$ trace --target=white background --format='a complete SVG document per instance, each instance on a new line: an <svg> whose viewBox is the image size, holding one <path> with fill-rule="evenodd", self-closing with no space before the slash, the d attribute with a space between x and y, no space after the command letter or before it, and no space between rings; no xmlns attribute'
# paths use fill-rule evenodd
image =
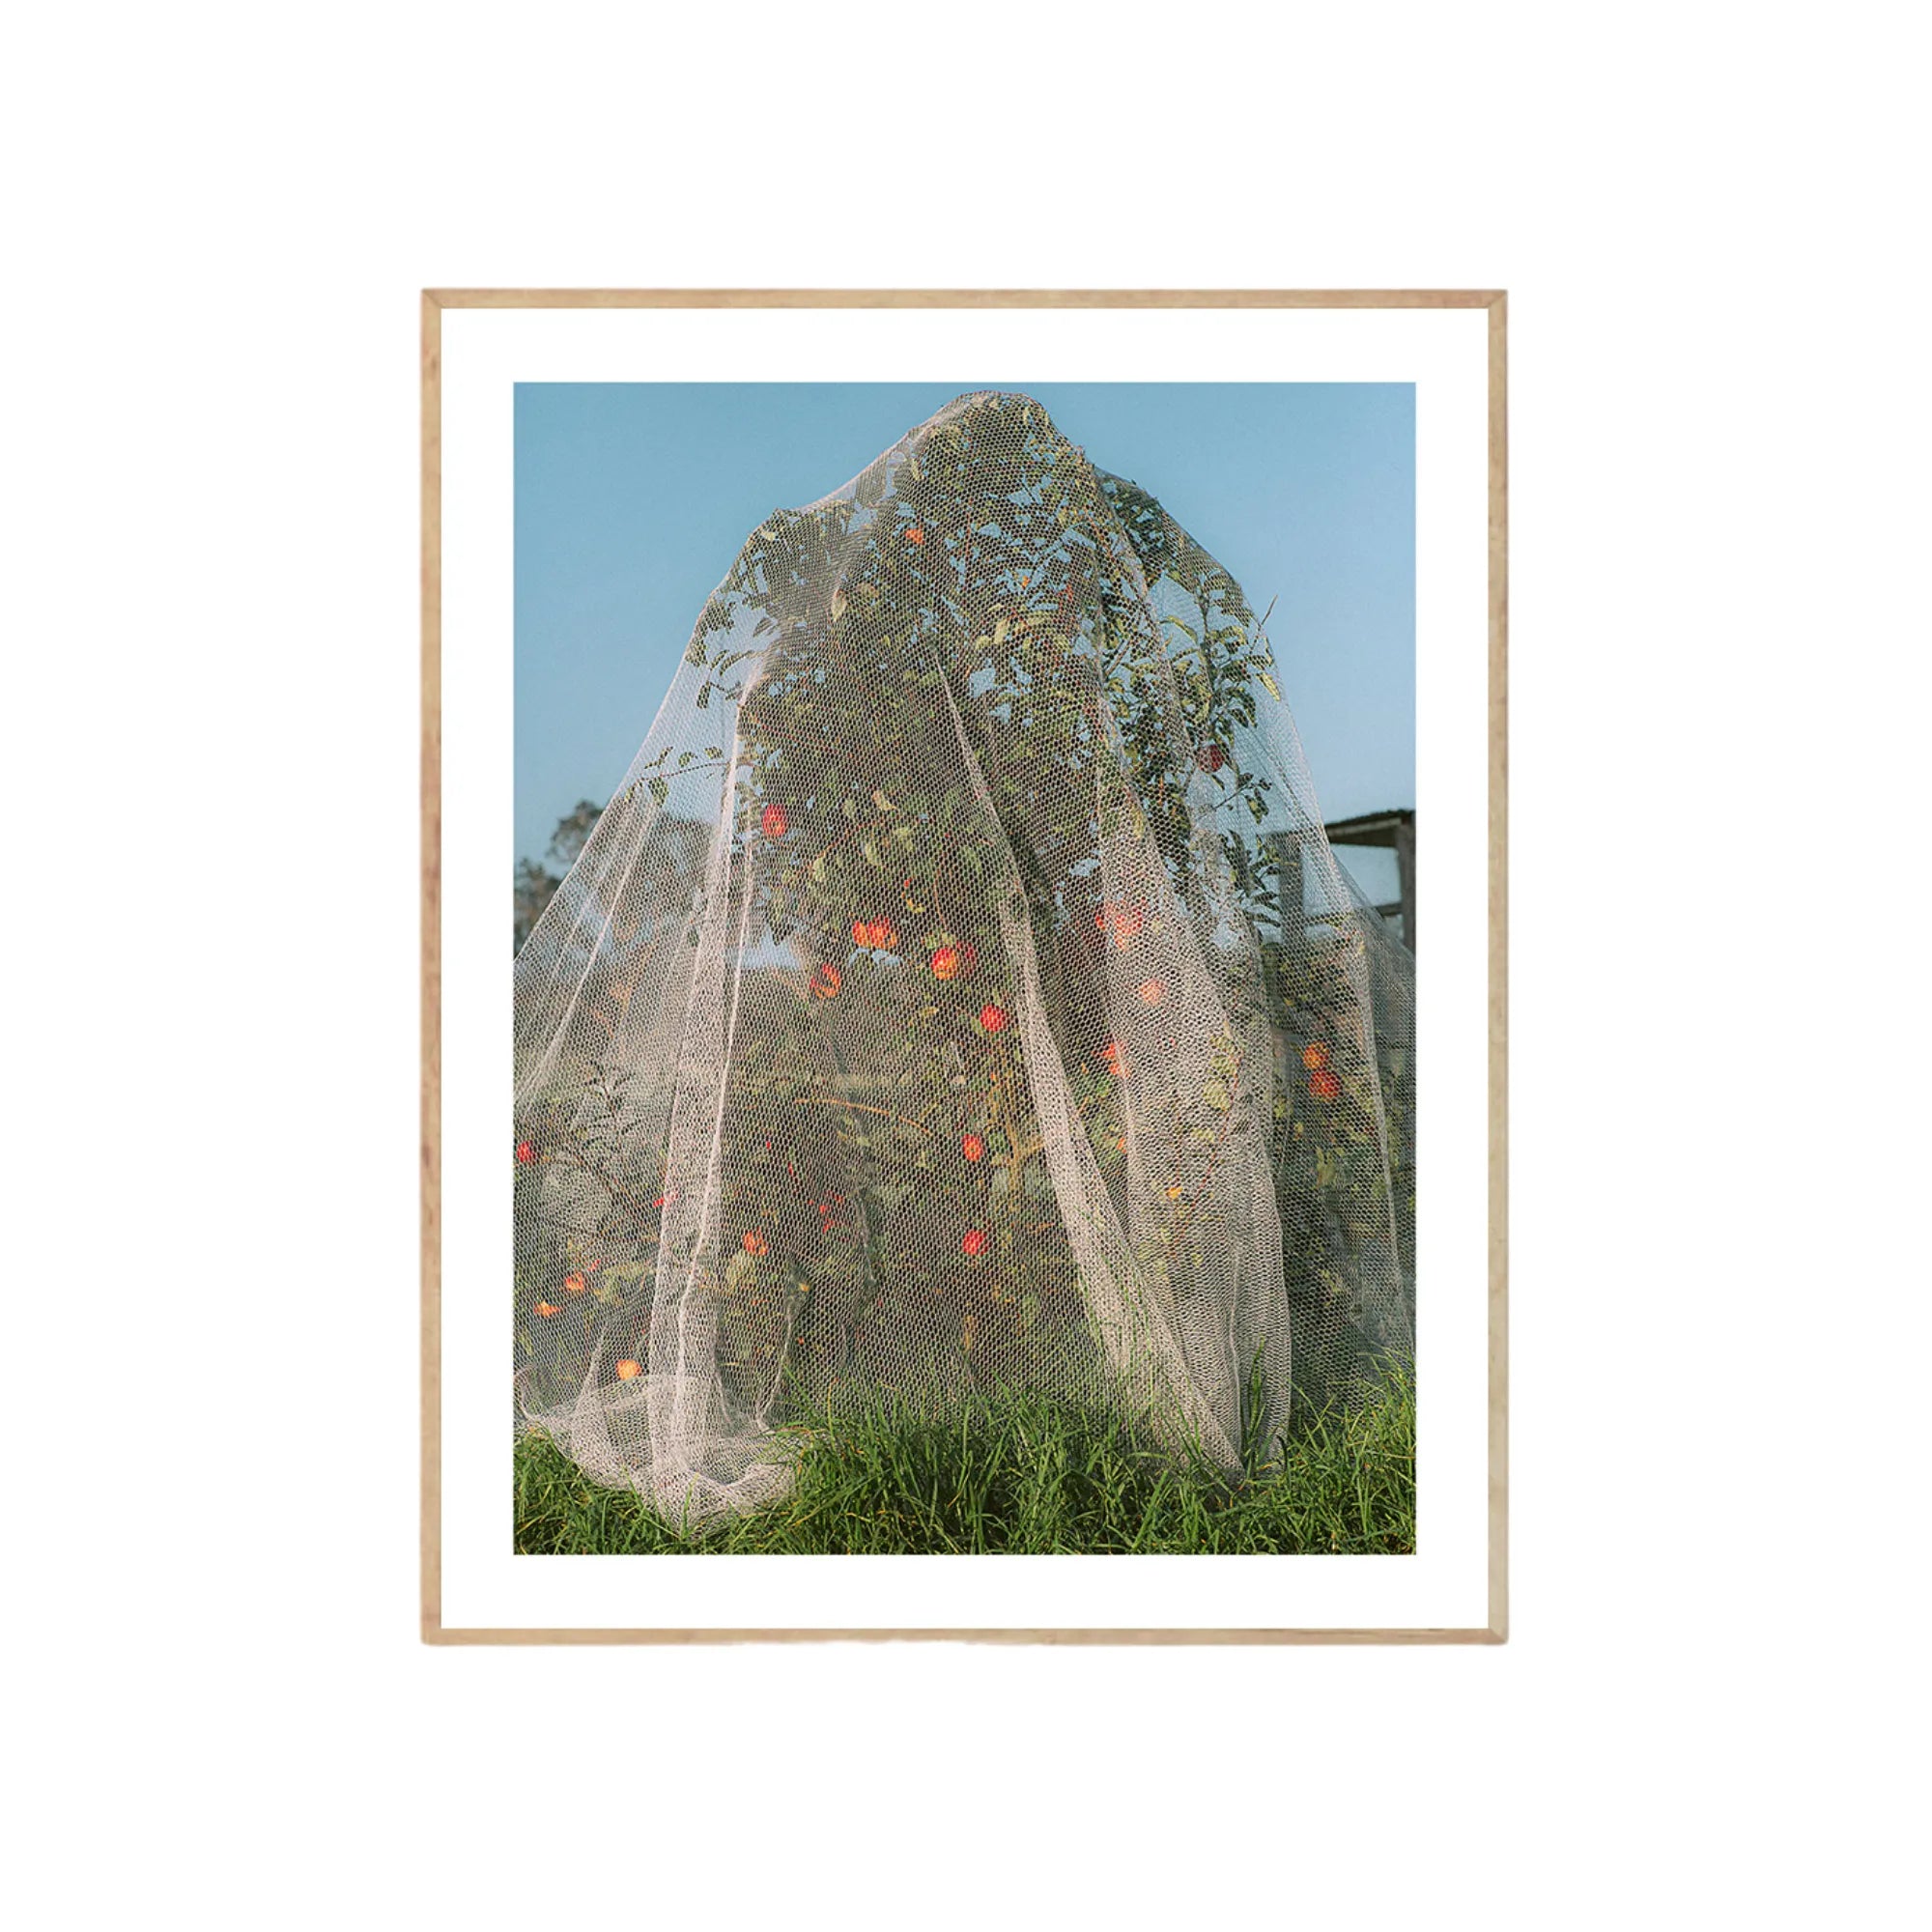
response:
<svg viewBox="0 0 1932 1932"><path fill-rule="evenodd" d="M1926 397L1912 176L1925 160L1903 10L1521 6L856 10L43 7L10 35L0 124L7 150L8 965L9 1889L29 1924L526 1926L561 1915L658 1926L814 1925L1891 1926L1911 1918L1923 1762L1924 970L1921 925ZM1514 1638L1500 1651L427 1651L414 1642L415 290L424 283L707 283L1509 285L1514 457Z"/></svg>
<svg viewBox="0 0 1932 1932"><path fill-rule="evenodd" d="M1488 317L1481 310L1376 312L592 311L450 311L443 316L443 1622L450 1628L1463 1628L1487 1625L1488 1030ZM503 1157L511 984L500 941L506 821L511 811L514 508L513 385L517 381L892 380L970 367L1009 387L1034 380L1183 381L1211 366L1222 381L1411 381L1416 386L1418 810L1431 828L1431 952L1417 990L1423 1139L1418 1210L1419 1509L1418 1551L1400 1559L1012 1557L996 1563L745 1556L725 1563L641 1556L588 1562L518 1558L505 1532L504 1333L513 1166Z"/></svg>

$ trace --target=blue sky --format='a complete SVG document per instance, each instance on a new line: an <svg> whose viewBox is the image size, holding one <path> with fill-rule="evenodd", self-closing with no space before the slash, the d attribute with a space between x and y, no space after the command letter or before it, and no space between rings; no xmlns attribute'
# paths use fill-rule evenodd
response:
<svg viewBox="0 0 1932 1932"><path fill-rule="evenodd" d="M516 854L540 856L557 820L582 797L603 804L615 789L667 691L698 612L752 528L773 510L812 500L842 485L901 435L962 391L986 387L1027 390L1097 466L1140 483L1236 577L1258 612L1277 599L1267 629L1326 818L1414 804L1414 400L1410 384L1037 384L1007 378L928 384L519 384L516 389Z"/></svg>

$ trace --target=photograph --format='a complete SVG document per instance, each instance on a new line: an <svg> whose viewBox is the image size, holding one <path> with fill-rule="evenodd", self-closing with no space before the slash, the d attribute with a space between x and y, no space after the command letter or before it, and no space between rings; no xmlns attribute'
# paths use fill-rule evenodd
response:
<svg viewBox="0 0 1932 1932"><path fill-rule="evenodd" d="M515 397L514 1000L501 1149L515 1203L501 1295L502 1380L513 1394L515 1549L521 1554L1413 1554L1417 1514L1416 1406L1430 1365L1416 1353L1417 943L1415 384L1398 382L977 383L517 383Z"/></svg>
<svg viewBox="0 0 1932 1932"><path fill-rule="evenodd" d="M430 290L423 302L422 1604L428 1643L829 1641L1501 1643L1506 1640L1505 295L1475 289L1406 292Z"/></svg>

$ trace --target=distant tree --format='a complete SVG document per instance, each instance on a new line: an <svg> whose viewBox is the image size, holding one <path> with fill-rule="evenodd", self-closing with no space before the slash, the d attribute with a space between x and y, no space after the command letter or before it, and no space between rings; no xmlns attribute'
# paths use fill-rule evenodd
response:
<svg viewBox="0 0 1932 1932"><path fill-rule="evenodd" d="M602 809L589 800L582 800L557 823L544 855L548 865L525 857L517 862L514 880L515 950L520 952L542 914L585 845L601 815Z"/></svg>

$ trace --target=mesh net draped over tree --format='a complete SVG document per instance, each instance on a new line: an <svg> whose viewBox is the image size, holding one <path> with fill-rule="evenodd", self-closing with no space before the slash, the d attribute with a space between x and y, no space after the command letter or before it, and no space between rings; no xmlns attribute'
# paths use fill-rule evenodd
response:
<svg viewBox="0 0 1932 1932"><path fill-rule="evenodd" d="M1292 1401L1355 1400L1413 1347L1412 964L1332 858L1265 638L1238 585L1144 491L1095 469L1027 396L980 392L950 404L831 497L762 523L702 611L672 687L625 781L515 962L516 1351L518 1403L594 1479L628 1485L694 1526L781 1496L793 1474L781 1424L849 1402L891 1398L936 1409L999 1385L1107 1405L1160 1442L1230 1467L1285 1425Z"/></svg>

